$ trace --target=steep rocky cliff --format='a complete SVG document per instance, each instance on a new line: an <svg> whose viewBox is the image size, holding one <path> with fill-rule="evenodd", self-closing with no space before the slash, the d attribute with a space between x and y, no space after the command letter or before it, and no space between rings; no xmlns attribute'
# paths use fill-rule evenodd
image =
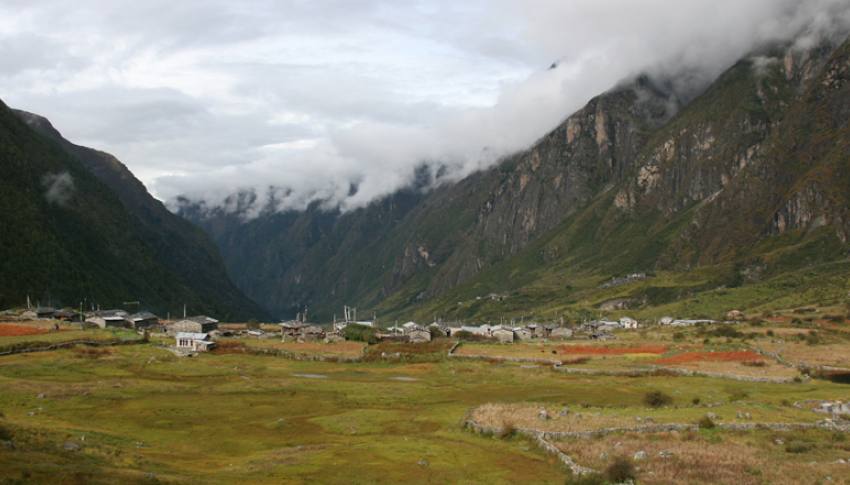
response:
<svg viewBox="0 0 850 485"><path fill-rule="evenodd" d="M278 315L309 305L316 315L329 318L335 308L347 303L388 313L443 311L460 300L489 292L531 291L547 282L538 299L516 299L511 310L531 309L543 299L571 302L575 297L564 282L578 277L605 278L632 271L685 270L702 266L763 265L769 258L760 250L774 243L791 251L807 238L831 238L817 256L818 261L846 257L848 194L848 90L846 85L848 46L825 41L814 48L774 47L740 60L695 99L678 97L666 84L643 76L597 97L525 151L456 183L425 191L413 188L347 214L327 213L314 208L302 213L268 214L249 220L187 204L183 212L204 226L219 245L239 287Z"/></svg>

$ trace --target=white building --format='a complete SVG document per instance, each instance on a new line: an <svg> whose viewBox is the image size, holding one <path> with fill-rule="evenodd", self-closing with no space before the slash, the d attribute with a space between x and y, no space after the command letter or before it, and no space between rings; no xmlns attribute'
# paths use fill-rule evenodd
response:
<svg viewBox="0 0 850 485"><path fill-rule="evenodd" d="M206 333L177 332L175 336L176 344L176 348L181 350L199 352L207 351L215 346L215 342L211 340L210 334Z"/></svg>

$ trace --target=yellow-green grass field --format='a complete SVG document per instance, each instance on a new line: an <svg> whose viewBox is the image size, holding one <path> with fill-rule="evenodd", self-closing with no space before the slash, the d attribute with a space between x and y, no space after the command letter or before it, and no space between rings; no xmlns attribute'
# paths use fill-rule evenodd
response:
<svg viewBox="0 0 850 485"><path fill-rule="evenodd" d="M75 349L7 356L0 359L0 425L15 449L0 448L0 477L33 482L104 483L149 481L211 483L399 483L564 483L565 470L526 439L501 439L477 435L463 429L462 424L469 411L487 403L543 403L554 411L565 405L629 421L637 416L655 416L659 420L694 419L706 409L692 403L694 398L717 405L720 414L741 408L766 421L804 419L786 403L806 399L850 399L850 388L824 381L790 384L757 384L705 378L569 376L543 367L481 361L451 360L421 363L337 363L297 361L249 354L203 355L182 359L153 344L112 347L106 353L91 355ZM655 389L669 394L682 409L650 410L643 404L645 394Z"/></svg>
<svg viewBox="0 0 850 485"><path fill-rule="evenodd" d="M136 332L126 329L110 329L106 330L96 329L81 330L78 324L71 324L48 321L34 321L30 322L0 322L3 327L7 329L19 327L25 329L31 328L48 332L26 335L0 335L0 351L26 344L33 344L34 346L45 345L74 341L103 341L140 339L140 337ZM59 330L55 331L53 327L55 323L59 325Z"/></svg>
<svg viewBox="0 0 850 485"><path fill-rule="evenodd" d="M342 342L326 343L320 341L314 342L283 342L277 337L262 339L254 337L243 337L239 338L219 339L220 351L237 351L239 346L243 346L249 350L272 350L307 356L312 355L323 357L337 357L351 359L362 357L366 344L361 342L346 341Z"/></svg>

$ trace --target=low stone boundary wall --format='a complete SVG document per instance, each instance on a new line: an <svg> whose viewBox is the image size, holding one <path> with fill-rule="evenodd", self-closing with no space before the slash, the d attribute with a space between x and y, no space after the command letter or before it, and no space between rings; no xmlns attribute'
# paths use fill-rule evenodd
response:
<svg viewBox="0 0 850 485"><path fill-rule="evenodd" d="M456 349L461 346L462 342L457 342L449 351L447 356L453 358L475 360L486 360L504 362L529 363L535 363L553 365L561 365L563 361L551 359L514 357L492 356L481 354L474 354L462 355L454 353Z"/></svg>
<svg viewBox="0 0 850 485"><path fill-rule="evenodd" d="M678 368L662 366L653 366L642 369L620 370L585 369L555 365L553 369L570 374L583 375L597 375L631 377L640 377L658 375L672 375L686 377L697 377L718 378L734 380L746 382L786 384L794 382L795 377L769 377L749 376L711 372L695 371Z"/></svg>
<svg viewBox="0 0 850 485"><path fill-rule="evenodd" d="M596 472L593 469L579 465L568 455L563 452L548 440L545 433L533 430L521 429L515 429L516 433L527 437L533 440L544 451L557 457L559 461L575 475L582 475ZM473 420L468 419L463 423L466 428L480 434L497 434L502 431L501 429L482 426Z"/></svg>
<svg viewBox="0 0 850 485"><path fill-rule="evenodd" d="M313 361L324 362L347 363L363 362L366 346L358 357L337 356L329 355L309 354L294 352L282 349L264 348L259 348L247 346L243 346L240 351L244 353L256 355L275 356L297 361Z"/></svg>
<svg viewBox="0 0 850 485"><path fill-rule="evenodd" d="M0 351L0 356L12 355L14 354L35 352L50 351L73 347L78 345L82 345L92 347L130 345L148 343L148 341L143 339L131 340L81 340L77 340L47 344L40 346L35 346L39 342L33 342L32 346L28 346Z"/></svg>
<svg viewBox="0 0 850 485"><path fill-rule="evenodd" d="M569 432L549 432L524 428L515 428L514 433L530 438L544 451L557 457L559 461L575 475L582 475L596 472L593 468L583 467L549 441L570 438L591 438L622 433L659 433L677 431L698 431L700 427L696 424L678 423L663 424L645 425L632 427L602 428L596 430ZM789 431L808 429L822 429L846 433L850 431L850 424L840 424L827 419L814 423L719 423L715 425L719 429L729 431L751 431L756 430ZM464 427L479 434L497 435L503 431L501 428L489 427L480 424L468 417L464 422Z"/></svg>

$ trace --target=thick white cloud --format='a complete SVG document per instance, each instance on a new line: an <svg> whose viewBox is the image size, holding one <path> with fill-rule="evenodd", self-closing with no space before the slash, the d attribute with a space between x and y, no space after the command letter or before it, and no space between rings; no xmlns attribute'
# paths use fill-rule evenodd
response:
<svg viewBox="0 0 850 485"><path fill-rule="evenodd" d="M180 194L218 204L235 191L252 189L278 209L299 208L318 198L347 208L361 206L410 182L417 166L426 162L448 167L448 179L459 178L533 142L594 95L639 72L689 73L688 81L699 85L762 42L790 39L809 29L846 28L850 23L850 0L607 0L498 0L393 2L388 0L190 1L35 0L0 3L0 96L10 105L44 114L72 141L110 151L127 163L158 197L169 201ZM545 69L556 60L558 69Z"/></svg>

